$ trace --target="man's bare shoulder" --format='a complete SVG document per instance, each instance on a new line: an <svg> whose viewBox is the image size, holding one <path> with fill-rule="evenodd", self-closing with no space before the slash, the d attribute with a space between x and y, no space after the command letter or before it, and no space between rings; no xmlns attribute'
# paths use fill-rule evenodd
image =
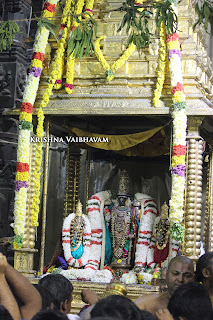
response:
<svg viewBox="0 0 213 320"><path fill-rule="evenodd" d="M141 309L146 310L146 308L152 301L152 303L155 302L159 301L159 300L161 296L161 294L159 293L154 293L152 294L146 294L140 297L135 300L134 301L135 304Z"/></svg>
<svg viewBox="0 0 213 320"><path fill-rule="evenodd" d="M141 297L140 297L134 301L138 307L142 310L145 310L151 312L154 316L156 313L156 311L160 310L158 309L163 309L167 308L169 300L169 296L168 292L164 292L166 293L160 293L148 294Z"/></svg>

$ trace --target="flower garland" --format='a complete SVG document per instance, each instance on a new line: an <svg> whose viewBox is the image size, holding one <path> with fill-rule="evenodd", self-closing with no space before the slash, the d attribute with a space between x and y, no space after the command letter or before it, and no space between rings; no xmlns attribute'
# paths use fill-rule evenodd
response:
<svg viewBox="0 0 213 320"><path fill-rule="evenodd" d="M32 226L38 226L38 218L40 199L40 177L41 173L40 171L42 159L42 139L44 128L43 130L44 117L43 108L48 104L50 95L51 95L55 82L57 78L58 72L57 66L60 65L61 58L64 54L69 24L63 29L63 33L62 37L58 42L58 47L56 52L56 56L51 74L50 74L48 86L43 95L42 99L37 115L38 120L37 131L36 133L39 140L36 144L35 160L34 181L34 191L33 195L31 212L32 216ZM65 4L64 12L68 12L70 5L71 0L67 0Z"/></svg>
<svg viewBox="0 0 213 320"><path fill-rule="evenodd" d="M173 120L173 138L172 161L172 168L171 172L172 176L172 184L170 206L170 211L169 218L173 225L171 229L173 236L177 235L175 240L180 241L183 237L183 229L181 225L183 217L183 203L184 199L185 177L185 173L186 167L185 163L186 147L186 130L187 126L186 105L186 101L184 93L184 89L182 73L181 56L179 37L177 33L169 35L166 41L167 43L171 81L172 95L173 104L171 109Z"/></svg>
<svg viewBox="0 0 213 320"><path fill-rule="evenodd" d="M89 199L88 202L87 212L88 216L91 226L91 252L89 261L85 268L87 269L98 270L100 266L101 255L102 239L103 226L102 225L100 209L101 201L99 197L99 194L96 194Z"/></svg>
<svg viewBox="0 0 213 320"><path fill-rule="evenodd" d="M135 193L135 199L141 202L141 207L144 210L141 215L139 227L138 238L136 246L135 259L135 265L143 268L147 267L149 268L153 268L155 264L154 261L154 251L155 245L151 242L154 223L155 219L158 214L157 206L154 200L150 196L138 193Z"/></svg>
<svg viewBox="0 0 213 320"><path fill-rule="evenodd" d="M115 72L124 65L124 64L136 49L136 47L132 41L121 57L116 61L115 61L111 67L110 66L105 59L101 51L100 46L100 41L106 38L106 36L103 36L101 37L95 41L95 53L98 60L106 72L106 78L107 82L109 82L114 79ZM143 2L143 0L136 0L135 3L135 5L139 5L140 6ZM139 11L143 11L143 8L140 8Z"/></svg>
<svg viewBox="0 0 213 320"><path fill-rule="evenodd" d="M162 93L162 90L165 78L165 74L167 57L166 38L166 27L164 23L162 22L161 21L160 32L160 44L159 53L158 70L157 75L158 75L157 79L156 88L154 92L154 97L153 99L154 107L160 107L160 100L159 100Z"/></svg>
<svg viewBox="0 0 213 320"><path fill-rule="evenodd" d="M89 269L71 269L69 270L60 270L60 274L70 280L85 280L94 282L99 283L110 283L112 280L113 279L111 271L107 270L108 269L102 270L96 270L96 271Z"/></svg>
<svg viewBox="0 0 213 320"><path fill-rule="evenodd" d="M61 40L63 35L64 31L65 28L70 29L71 21L71 16L69 15L75 5L75 0L69 0L65 6L63 13L63 15L60 26L58 37L59 40ZM64 65L64 54L63 54L58 61L60 63L57 65L58 75L57 73L57 78L55 82L54 89L58 90L61 89L62 85L62 81ZM68 37L66 37L66 41L64 44L66 47L67 43Z"/></svg>
<svg viewBox="0 0 213 320"><path fill-rule="evenodd" d="M85 223L85 225L82 242L83 244L83 255L78 259L73 258L71 251L70 238L70 226L71 222L75 217L75 213L72 213L65 218L64 221L62 229L62 245L64 253L65 259L70 266L78 268L86 265L89 259L90 255L91 232L91 230L90 223L86 215L83 214L82 216Z"/></svg>
<svg viewBox="0 0 213 320"><path fill-rule="evenodd" d="M73 89L74 71L74 66L75 60L73 57L73 52L67 59L67 65L66 80L65 89L68 94L71 94ZM78 0L76 4L75 10L75 14L77 15L81 14L84 6L84 0ZM71 28L69 37L71 37L72 33L73 30L76 29L79 24L76 20L77 19L74 19L73 24Z"/></svg>
<svg viewBox="0 0 213 320"><path fill-rule="evenodd" d="M100 43L104 38L105 40L106 36L102 36L95 41L95 53L98 60L106 72L106 80L109 82L114 79L114 75L116 70L123 66L124 64L132 54L135 51L136 47L133 42L131 43L120 58L116 61L115 61L111 67L105 59L102 52L101 51L100 47Z"/></svg>
<svg viewBox="0 0 213 320"><path fill-rule="evenodd" d="M19 239L14 241L12 246L16 249L22 245L23 241L20 241L21 237L23 239L25 221L26 217L26 211L27 193L29 174L29 155L30 137L32 126L32 112L38 88L42 67L42 63L44 59L45 49L48 41L49 31L45 27L41 27L37 32L33 50L34 51L25 89L19 117L19 135L17 157L16 182L14 214L14 223L10 226L14 227L15 239ZM59 0L51 0L46 2L42 12L42 16L48 19L52 17L55 8Z"/></svg>
<svg viewBox="0 0 213 320"><path fill-rule="evenodd" d="M93 10L94 0L86 0L84 11L85 13L85 18L88 18L93 15Z"/></svg>

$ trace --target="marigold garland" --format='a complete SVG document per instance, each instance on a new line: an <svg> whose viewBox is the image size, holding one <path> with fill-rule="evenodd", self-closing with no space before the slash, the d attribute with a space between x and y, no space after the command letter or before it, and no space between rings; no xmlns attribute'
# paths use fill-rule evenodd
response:
<svg viewBox="0 0 213 320"><path fill-rule="evenodd" d="M12 245L16 249L22 246L23 242L23 238L26 215L27 190L28 186L29 172L29 152L30 138L32 126L32 115L33 105L35 101L39 83L42 67L42 62L44 59L45 50L49 35L49 31L45 27L41 27L36 34L34 46L33 50L34 50L32 61L23 97L23 102L21 106L19 121L19 135L17 155L16 189L15 194L14 217L14 222L12 225L15 235ZM43 7L42 16L48 18L53 16L53 11L59 0L51 0ZM28 168L26 171L24 169Z"/></svg>
<svg viewBox="0 0 213 320"><path fill-rule="evenodd" d="M160 40L159 53L158 70L157 75L158 75L157 79L156 88L154 92L154 97L153 99L154 107L160 107L160 97L162 93L163 86L165 78L165 74L167 58L166 38L166 27L164 23L162 22L161 21L160 32Z"/></svg>
<svg viewBox="0 0 213 320"><path fill-rule="evenodd" d="M57 68L61 61L61 58L64 54L66 42L68 31L69 23L67 26L63 28L63 33L61 38L58 43L58 48L56 52L56 56L52 70L49 78L48 85L43 95L41 103L37 115L38 120L37 131L37 137L42 138L44 129L43 130L44 117L43 108L46 107L49 101L49 98L52 92L55 82L57 79L58 72L58 68ZM31 221L33 226L38 226L38 218L40 199L40 181L41 171L40 173L42 158L42 144L41 139L36 144L35 162L34 179L34 190L32 202ZM64 11L69 12L72 0L66 0Z"/></svg>
<svg viewBox="0 0 213 320"><path fill-rule="evenodd" d="M169 203L170 207L170 212L169 216L172 223L171 229L173 238L177 241L181 241L183 237L183 227L182 229L181 224L183 217L183 203L184 199L185 177L185 173L186 167L185 163L186 145L186 131L187 119L185 110L186 108L186 103L185 99L181 65L181 55L180 48L179 37L177 33L168 36L167 41L166 39L168 52L171 81L171 87L173 104L171 108L172 115L173 119L173 140L172 163L172 171L171 169L172 179L171 198ZM178 232L174 232L174 230L178 230Z"/></svg>
<svg viewBox="0 0 213 320"><path fill-rule="evenodd" d="M85 18L88 18L93 15L93 10L94 0L86 0L84 11L85 15Z"/></svg>
<svg viewBox="0 0 213 320"><path fill-rule="evenodd" d="M115 61L111 67L105 59L102 52L101 51L100 47L100 43L104 38L105 40L106 36L102 36L95 41L95 53L98 60L103 68L105 69L106 73L106 78L109 83L112 79L113 81L115 71L124 65L124 64L135 50L136 48L136 47L133 42L131 43L120 58L116 61Z"/></svg>
<svg viewBox="0 0 213 320"><path fill-rule="evenodd" d="M64 32L65 27L66 28L69 30L71 23L71 18L69 15L70 11L71 13L72 6L74 6L75 1L73 0L69 0L66 5L63 12L63 16L61 21L60 28L58 36L58 39L61 40ZM59 90L62 86L62 81L64 66L64 53L58 60L58 63L57 68L58 72L55 83L54 88L55 89ZM68 31L67 33L66 40L64 44L65 47L67 45L68 35Z"/></svg>
<svg viewBox="0 0 213 320"><path fill-rule="evenodd" d="M73 87L74 73L74 69L75 59L73 59L73 54L71 54L67 59L67 65L66 80L65 89L68 94L72 94ZM84 0L79 0L76 5L74 13L77 15L81 14L84 6ZM73 19L73 24L70 33L69 37L71 37L72 30L78 26L80 24L75 20L77 19Z"/></svg>

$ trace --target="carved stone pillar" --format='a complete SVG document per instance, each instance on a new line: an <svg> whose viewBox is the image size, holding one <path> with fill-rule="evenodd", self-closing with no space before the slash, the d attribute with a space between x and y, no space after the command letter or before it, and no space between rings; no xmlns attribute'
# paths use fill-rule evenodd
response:
<svg viewBox="0 0 213 320"><path fill-rule="evenodd" d="M209 156L208 166L207 177L206 199L205 214L205 218L204 237L204 241L205 251L213 251L213 220L212 222L213 216L213 162L212 153L212 149L211 147L211 152Z"/></svg>
<svg viewBox="0 0 213 320"><path fill-rule="evenodd" d="M34 187L33 180L33 174L35 166L35 159L36 143L31 143L30 146L30 155L29 172L30 172L28 184L27 199L27 206L25 226L24 234L23 238L24 242L22 248L18 250L15 250L14 259L14 267L22 273L26 275L30 275L34 274L33 266L34 254L39 250L35 249L34 250L35 242L36 228L32 226L31 221L31 213L30 215L31 210L33 191Z"/></svg>
<svg viewBox="0 0 213 320"><path fill-rule="evenodd" d="M75 209L77 202L79 198L79 194L80 174L80 150L75 147L71 144L69 142L68 149L67 159L66 178L66 188L65 192L64 211L64 215L65 217L69 215L70 213L75 212Z"/></svg>
<svg viewBox="0 0 213 320"><path fill-rule="evenodd" d="M184 237L183 254L187 255L194 261L196 261L198 256L200 253L201 227L202 201L202 154L203 142L201 137L199 134L199 127L202 122L202 117L188 117L188 124L187 147L186 172L186 187L185 192L184 221L185 233Z"/></svg>
<svg viewBox="0 0 213 320"><path fill-rule="evenodd" d="M7 50L0 53L0 109L17 107L21 103L26 82L27 69L28 65L27 56L27 47L25 41L29 36L30 22L22 20L29 18L32 12L32 5L31 0L8 0L3 2L0 8L0 18L5 21L10 20L21 20L18 23L21 32L20 34L16 34L10 51Z"/></svg>

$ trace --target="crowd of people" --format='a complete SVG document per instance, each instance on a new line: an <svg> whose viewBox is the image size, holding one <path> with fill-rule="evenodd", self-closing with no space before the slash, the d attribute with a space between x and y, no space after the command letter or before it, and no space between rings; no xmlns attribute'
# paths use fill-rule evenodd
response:
<svg viewBox="0 0 213 320"><path fill-rule="evenodd" d="M129 320L201 320L213 320L213 314L212 310L213 302L213 252L208 252L200 257L196 265L196 270L194 273L194 264L187 256L177 256L171 260L167 269L162 270L161 276L160 289L159 293L145 295L133 301L122 295L109 295L102 299L98 299L96 293L89 289L82 290L82 298L83 302L87 303L88 307L83 309L78 315L71 314L71 309L73 293L73 287L69 280L59 274L50 274L40 279L38 285L33 285L20 273L7 263L6 257L0 253L0 319L5 320L86 320L120 320L124 319Z"/></svg>

